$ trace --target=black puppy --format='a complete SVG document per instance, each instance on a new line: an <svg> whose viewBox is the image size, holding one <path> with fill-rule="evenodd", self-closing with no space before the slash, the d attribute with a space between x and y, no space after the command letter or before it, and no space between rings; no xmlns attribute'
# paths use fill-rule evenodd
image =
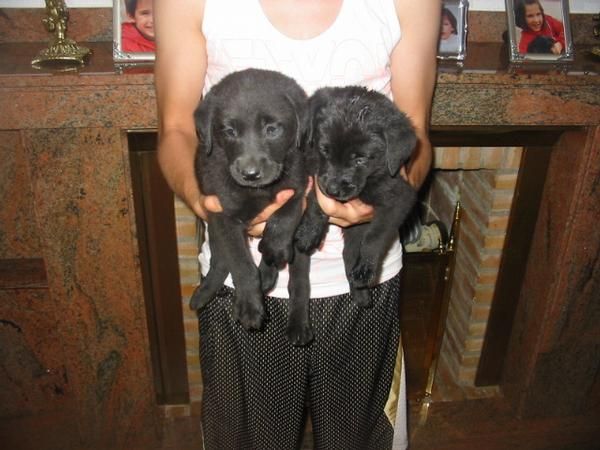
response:
<svg viewBox="0 0 600 450"><path fill-rule="evenodd" d="M546 54L552 54L552 47L555 45L556 41L552 38L548 36L537 36L530 42L527 48L527 53Z"/></svg>
<svg viewBox="0 0 600 450"><path fill-rule="evenodd" d="M196 175L204 194L217 195L223 208L223 213L208 213L208 229L211 258L210 270L192 296L190 304L191 308L198 310L212 300L230 272L235 286L234 317L245 329L257 329L262 326L264 315L263 294L271 289L276 281L278 272L286 263L290 263L290 298L291 306L288 336L294 344L304 344L312 338L308 322L309 272L309 256L294 251L293 243L294 232L302 217L302 202L308 180L301 143L305 128L307 113L307 96L295 81L277 72L249 69L228 75L212 88L194 112L199 141L195 164ZM262 258L258 269L253 261L248 247L246 231L250 221L270 203L282 189L294 188L294 196L268 219L259 248Z"/></svg>
<svg viewBox="0 0 600 450"><path fill-rule="evenodd" d="M316 182L324 194L343 202L357 198L374 207L374 219L369 223L352 226L344 229L344 264L354 300L359 306L370 306L370 297L366 288L373 285L379 275L384 257L392 244L399 236L399 229L416 201L416 192L399 174L400 167L411 155L416 143L416 136L408 118L384 95L362 87L353 86L340 88L321 88L309 100L310 118L308 159L311 173L316 173ZM319 207L314 192L309 195L308 206L301 223L296 233L297 247L303 251L309 252L317 247L324 237L329 220Z"/></svg>

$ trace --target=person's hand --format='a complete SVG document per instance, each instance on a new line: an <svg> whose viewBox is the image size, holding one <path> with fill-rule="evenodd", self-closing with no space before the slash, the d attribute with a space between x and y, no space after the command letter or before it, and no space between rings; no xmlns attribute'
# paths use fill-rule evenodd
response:
<svg viewBox="0 0 600 450"><path fill-rule="evenodd" d="M294 194L294 190L290 189L286 189L279 192L276 196L275 201L266 207L256 218L252 220L249 228L248 229L248 234L253 237L261 237L263 233L266 223L270 216L287 202ZM312 188L313 181L312 177L309 177L307 187L305 191L305 199ZM306 206L306 201L304 198L304 209Z"/></svg>
<svg viewBox="0 0 600 450"><path fill-rule="evenodd" d="M270 204L256 217L252 220L248 229L248 235L254 237L258 237L262 236L266 222L270 216L291 198L295 192L291 189L287 189L279 192L276 197L274 202ZM208 212L219 213L223 211L221 204L217 196L213 195L201 195L191 204L193 210L197 216L206 221Z"/></svg>
<svg viewBox="0 0 600 450"><path fill-rule="evenodd" d="M264 209L252 220L248 229L248 235L254 237L258 237L262 236L267 221L273 213L283 206L294 194L294 189L286 189L277 193L275 200ZM207 212L218 213L223 211L221 204L217 196L213 195L206 195L200 194L195 201L191 202L192 208L196 215L204 220L207 218ZM309 181L305 194L306 196L312 187L312 177L309 177Z"/></svg>
<svg viewBox="0 0 600 450"><path fill-rule="evenodd" d="M208 212L218 213L222 211L222 207L219 200L217 196L212 195L208 195L198 194L195 198L195 200L191 200L189 203L192 209L197 216L206 221Z"/></svg>
<svg viewBox="0 0 600 450"><path fill-rule="evenodd" d="M551 52L556 55L560 55L562 52L563 48L561 43L557 41L558 42L555 42L551 48Z"/></svg>
<svg viewBox="0 0 600 450"><path fill-rule="evenodd" d="M255 237L261 237L263 233L267 221L273 213L283 206L294 194L294 190L290 189L286 189L277 193L275 201L270 204L256 217L252 220L248 229L248 235Z"/></svg>
<svg viewBox="0 0 600 450"><path fill-rule="evenodd" d="M354 199L343 203L325 195L319 188L318 183L314 183L315 187L316 197L319 204L324 213L329 217L329 223L337 225L341 227L346 227L362 223L368 222L373 218L374 208L358 199Z"/></svg>

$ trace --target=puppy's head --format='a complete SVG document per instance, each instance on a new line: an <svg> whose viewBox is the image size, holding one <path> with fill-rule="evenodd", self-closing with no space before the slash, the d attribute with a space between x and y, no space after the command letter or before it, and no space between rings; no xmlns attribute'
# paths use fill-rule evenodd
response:
<svg viewBox="0 0 600 450"><path fill-rule="evenodd" d="M375 180L379 177L398 176L399 168L410 156L416 144L416 136L408 118L384 95L361 87L347 87L343 88L324 88L317 91L310 99L310 126L308 140L317 159L317 181L322 191L329 196L341 201L347 201L360 195L369 180Z"/></svg>
<svg viewBox="0 0 600 450"><path fill-rule="evenodd" d="M552 48L556 42L554 39L548 36L537 36L530 42L527 48L527 53L552 53Z"/></svg>
<svg viewBox="0 0 600 450"><path fill-rule="evenodd" d="M299 151L307 110L306 94L293 79L276 72L253 69L249 69L228 75L210 90L195 112L195 121L200 143L200 150L208 157L225 159L231 176L239 185L253 187L264 187L278 180L284 171L286 159L289 151Z"/></svg>

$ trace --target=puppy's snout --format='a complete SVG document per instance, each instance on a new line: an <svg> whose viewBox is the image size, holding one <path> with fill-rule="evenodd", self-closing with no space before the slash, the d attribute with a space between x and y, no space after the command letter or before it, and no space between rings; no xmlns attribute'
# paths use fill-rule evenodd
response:
<svg viewBox="0 0 600 450"><path fill-rule="evenodd" d="M342 201L346 201L357 195L356 194L356 185L348 180L333 180L329 179L325 184L325 193L329 196L338 200Z"/></svg>
<svg viewBox="0 0 600 450"><path fill-rule="evenodd" d="M260 159L256 158L242 158L237 159L234 164L234 171L238 173L240 178L245 181L251 182L256 181L261 179L263 175L263 164Z"/></svg>
<svg viewBox="0 0 600 450"><path fill-rule="evenodd" d="M266 185L271 183L278 178L281 173L282 165L276 163L261 155L255 156L250 156L245 155L236 159L230 168L231 173L234 179L241 185L258 187Z"/></svg>

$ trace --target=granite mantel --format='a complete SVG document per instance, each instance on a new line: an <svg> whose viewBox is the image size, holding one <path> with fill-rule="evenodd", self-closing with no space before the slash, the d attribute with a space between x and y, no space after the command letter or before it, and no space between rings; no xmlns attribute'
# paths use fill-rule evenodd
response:
<svg viewBox="0 0 600 450"><path fill-rule="evenodd" d="M0 44L0 110L7 112L0 117L0 129L14 129L68 127L95 127L156 128L156 113L152 69L152 65L123 67L113 65L109 46L105 43L86 43L94 52L90 65L78 72L52 73L38 71L29 67L29 60L40 44ZM432 111L432 127L468 126L594 126L600 121L600 63L589 60L580 61L570 72L564 73L553 70L521 73L508 70L499 55L503 48L498 44L474 44L471 51L472 55L461 71L455 68L439 73Z"/></svg>

